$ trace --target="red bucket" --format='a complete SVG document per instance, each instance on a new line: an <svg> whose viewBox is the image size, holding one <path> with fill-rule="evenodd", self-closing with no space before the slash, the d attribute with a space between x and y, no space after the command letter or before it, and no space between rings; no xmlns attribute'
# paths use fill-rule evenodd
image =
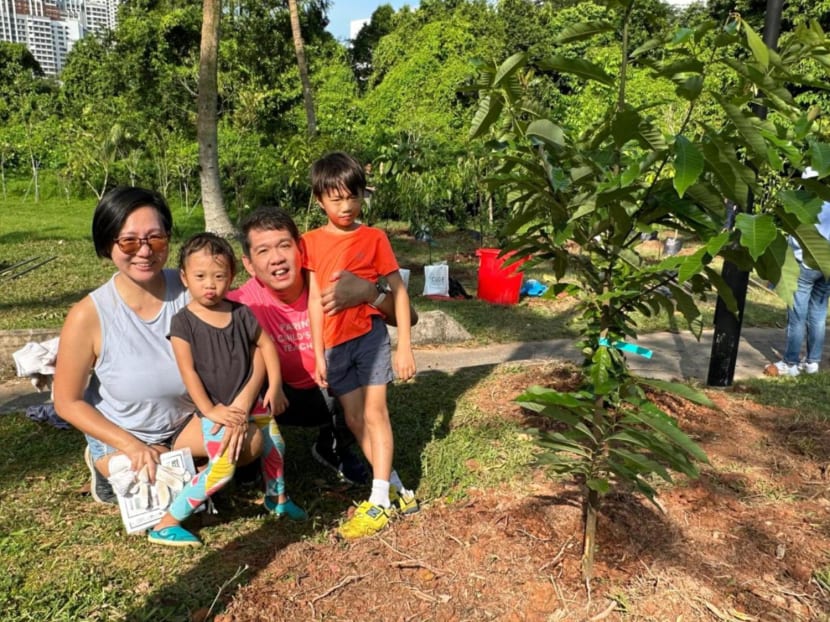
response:
<svg viewBox="0 0 830 622"><path fill-rule="evenodd" d="M476 251L479 261L477 297L482 300L498 304L512 305L517 303L523 279L523 274L519 268L529 257L518 260L504 268L504 263L514 255L516 251L511 251L499 258L499 249L487 248L481 248Z"/></svg>

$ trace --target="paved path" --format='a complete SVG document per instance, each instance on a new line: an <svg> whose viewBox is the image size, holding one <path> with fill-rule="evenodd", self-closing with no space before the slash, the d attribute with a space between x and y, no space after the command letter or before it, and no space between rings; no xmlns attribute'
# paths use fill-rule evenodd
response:
<svg viewBox="0 0 830 622"><path fill-rule="evenodd" d="M580 362L581 356L570 338L535 342L496 344L484 347L466 348L452 346L415 349L416 362L419 372L436 371L451 372L461 368L479 366L493 366L501 363L553 359ZM631 369L639 375L664 379L682 379L706 383L712 340L712 331L705 331L699 342L688 332L676 333L662 332L642 336L636 344L654 351L650 360L633 354L628 357ZM777 360L784 341L784 330L772 328L745 328L742 333L735 373L735 380L757 377L768 362ZM48 398L48 394L36 392L28 379L17 379L0 386L0 414L23 410L30 405L44 403Z"/></svg>
<svg viewBox="0 0 830 622"><path fill-rule="evenodd" d="M653 351L653 357L648 359L635 355L628 355L630 368L639 375L664 379L676 379L695 380L705 384L707 376L713 336L712 331L704 331L699 342L689 332L677 333L663 332L644 335L635 343ZM558 339L546 341L490 345L478 348L438 347L431 349L415 349L415 357L419 372L429 370L450 371L464 367L480 365L493 365L505 362L544 359L555 359L581 362L581 355L575 346L573 340ZM765 365L780 358L778 354L784 342L784 330L773 328L748 328L743 330L739 349L734 378L740 380L760 375Z"/></svg>

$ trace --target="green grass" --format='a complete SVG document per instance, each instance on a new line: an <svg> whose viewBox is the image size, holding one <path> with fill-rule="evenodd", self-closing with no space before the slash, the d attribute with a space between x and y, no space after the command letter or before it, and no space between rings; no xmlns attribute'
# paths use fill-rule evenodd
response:
<svg viewBox="0 0 830 622"><path fill-rule="evenodd" d="M31 200L9 199L0 202L0 267L35 257L44 259L54 257L48 264L14 280L2 280L4 294L0 303L0 330L28 328L59 328L70 306L111 276L113 265L94 256L89 228L95 201L50 199L35 203ZM448 313L466 328L478 343L540 340L578 335L579 328L572 301L551 299L523 299L515 306L498 306L474 299L466 301L432 301L420 295L424 287L423 266L431 262L448 261L451 276L459 280L468 292L474 295L477 287L478 257L474 254L479 245L475 237L467 230L442 232L428 245L409 236L403 223L382 221L376 225L387 230L401 265L411 269L410 294L419 312L439 309ZM749 291L744 326L772 326L785 320L784 306L774 294L763 288L752 286ZM187 213L173 205L175 228L171 257L175 257L179 242L203 228L203 216L198 210ZM672 319L636 317L640 332L687 329L685 322L679 315ZM524 276L548 283L554 282L552 274L539 265ZM701 304L704 326L711 326L715 297ZM484 246L493 246L493 241L485 238ZM303 222L301 213L297 222Z"/></svg>
<svg viewBox="0 0 830 622"><path fill-rule="evenodd" d="M313 519L301 525L260 516L252 495L240 492L224 501L219 517L194 516L187 522L208 544L199 550L161 549L141 537L125 535L116 508L98 505L77 490L89 479L82 458L84 439L78 431L61 431L14 414L0 417L0 567L0 619L17 621L132 620L186 620L194 609L208 607L226 582L225 595L232 594L235 586L248 581L270 563L282 548L303 540L322 542L353 499L366 495L366 491L349 489L330 480L308 451L314 435L310 430L287 429L287 482L291 496L311 512ZM392 385L389 401L396 433L396 465L405 483L416 487L422 501L462 499L470 485L485 488L506 482L525 482L534 450L530 436L500 415L477 410L470 396L484 384L499 381L488 370L479 368L451 374L426 373L411 383Z"/></svg>
<svg viewBox="0 0 830 622"><path fill-rule="evenodd" d="M90 230L92 214L95 206L95 200L45 200L35 203L30 200L8 199L0 202L0 214L2 218L0 230L0 268L33 258L51 259L47 264L12 280L0 278L4 292L0 304L0 330L28 328L55 328L61 326L69 307L110 277L113 272L112 264L95 256ZM175 213L174 246L203 226L202 214Z"/></svg>
<svg viewBox="0 0 830 622"><path fill-rule="evenodd" d="M791 409L794 413L793 418L795 423L808 423L814 421L830 421L830 412L828 412L827 397L830 392L830 373L820 373L812 375L803 374L796 377L764 378L751 379L740 383L750 388L753 400L766 405Z"/></svg>

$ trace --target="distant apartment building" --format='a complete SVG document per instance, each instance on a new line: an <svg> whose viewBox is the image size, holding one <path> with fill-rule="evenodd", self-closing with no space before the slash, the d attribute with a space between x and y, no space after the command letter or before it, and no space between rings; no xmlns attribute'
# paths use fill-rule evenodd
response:
<svg viewBox="0 0 830 622"><path fill-rule="evenodd" d="M65 63L67 55L76 41L86 35L115 27L118 6L122 0L0 0L0 41L21 43L27 46L46 74L51 75L59 74Z"/></svg>

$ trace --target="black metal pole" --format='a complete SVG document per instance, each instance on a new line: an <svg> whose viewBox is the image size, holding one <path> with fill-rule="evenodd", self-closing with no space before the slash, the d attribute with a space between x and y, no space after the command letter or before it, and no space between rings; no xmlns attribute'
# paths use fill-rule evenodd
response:
<svg viewBox="0 0 830 622"><path fill-rule="evenodd" d="M714 318L714 332L707 381L707 385L718 387L730 386L733 380L739 345L749 277L749 272L739 269L734 263L726 261L721 275L732 291L737 303L738 309L737 315L733 315L727 308L723 300L718 296ZM767 0L764 30L764 42L771 49L776 50L780 31L783 0ZM766 106L753 104L753 112L763 120L767 115ZM754 203L754 197L750 191L747 208L751 211Z"/></svg>

